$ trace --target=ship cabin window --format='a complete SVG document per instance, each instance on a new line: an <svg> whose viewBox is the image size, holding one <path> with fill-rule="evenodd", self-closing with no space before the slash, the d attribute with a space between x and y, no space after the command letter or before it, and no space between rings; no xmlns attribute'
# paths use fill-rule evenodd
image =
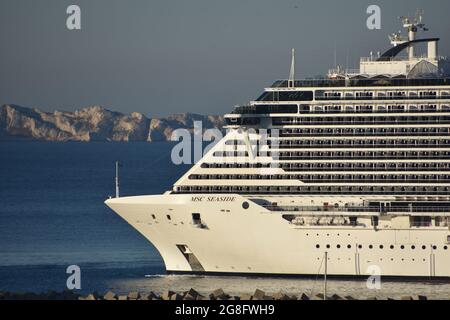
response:
<svg viewBox="0 0 450 320"><path fill-rule="evenodd" d="M377 226L378 226L379 221L379 217L377 216L373 216L371 220L372 226L376 227Z"/></svg>
<svg viewBox="0 0 450 320"><path fill-rule="evenodd" d="M388 107L389 111L396 112L403 112L405 110L405 106L403 105L389 105Z"/></svg>
<svg viewBox="0 0 450 320"><path fill-rule="evenodd" d="M339 98L341 97L341 93L339 92L327 92L323 93L323 96L327 98ZM320 95L320 93L318 90L317 94Z"/></svg>
<svg viewBox="0 0 450 320"><path fill-rule="evenodd" d="M310 111L310 105L306 105L303 104L299 105L299 112L302 113L309 113Z"/></svg>
<svg viewBox="0 0 450 320"><path fill-rule="evenodd" d="M373 110L373 106L371 105L361 105L363 106L358 106L359 111L364 112L372 112Z"/></svg>
<svg viewBox="0 0 450 320"><path fill-rule="evenodd" d="M333 105L325 107L327 108L327 111L334 112L340 112L341 108L341 106L334 106Z"/></svg>
<svg viewBox="0 0 450 320"><path fill-rule="evenodd" d="M373 92L356 92L355 94L356 98L372 98L373 96Z"/></svg>
<svg viewBox="0 0 450 320"><path fill-rule="evenodd" d="M320 106L315 106L314 109L315 112L324 112L325 108L326 107L322 106L318 105Z"/></svg>
<svg viewBox="0 0 450 320"><path fill-rule="evenodd" d="M202 224L201 217L200 213L192 213L192 221L194 225L198 225Z"/></svg>
<svg viewBox="0 0 450 320"><path fill-rule="evenodd" d="M422 105L421 108L423 111L428 112L435 112L437 109L437 105Z"/></svg>
<svg viewBox="0 0 450 320"><path fill-rule="evenodd" d="M423 91L419 92L419 97L424 98L432 98L437 96L437 92L435 91Z"/></svg>
<svg viewBox="0 0 450 320"><path fill-rule="evenodd" d="M350 225L355 226L357 225L357 217L355 216L351 216L349 217Z"/></svg>
<svg viewBox="0 0 450 320"><path fill-rule="evenodd" d="M432 224L432 218L429 216L411 216L410 218L411 226L414 227L430 227Z"/></svg>
<svg viewBox="0 0 450 320"><path fill-rule="evenodd" d="M442 111L448 111L446 112L450 111L450 105L442 105L441 107Z"/></svg>
<svg viewBox="0 0 450 320"><path fill-rule="evenodd" d="M354 112L355 110L355 106L351 105L347 105L346 107L345 105L345 111L350 112Z"/></svg>

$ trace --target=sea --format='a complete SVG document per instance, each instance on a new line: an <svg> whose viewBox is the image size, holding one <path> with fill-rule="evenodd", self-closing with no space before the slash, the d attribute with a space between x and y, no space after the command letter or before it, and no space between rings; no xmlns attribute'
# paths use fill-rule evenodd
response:
<svg viewBox="0 0 450 320"><path fill-rule="evenodd" d="M254 292L257 288L269 293L281 291L290 294L302 294L314 295L323 291L323 281L319 278L302 279L292 278L166 275L163 261L155 248L137 232L105 205L104 201L115 193L115 162L120 160L120 196L158 194L170 189L173 183L188 169L190 165L174 165L171 160L172 142L133 142L127 143L105 142L74 142L0 141L0 291L31 292L64 291L67 287L68 267L74 265L79 266L81 289L74 291L84 294L92 292L104 293L110 290L120 294L134 291L159 293L169 290L180 292L193 288L205 294L219 288L235 295ZM328 294L348 295L358 298L399 298L405 295L421 294L433 299L450 299L450 283L425 281L390 281L381 279L380 286L368 286L366 280L332 280L327 281Z"/></svg>

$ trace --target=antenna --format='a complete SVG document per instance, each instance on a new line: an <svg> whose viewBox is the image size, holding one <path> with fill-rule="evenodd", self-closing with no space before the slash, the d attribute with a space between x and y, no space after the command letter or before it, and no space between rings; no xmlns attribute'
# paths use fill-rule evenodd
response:
<svg viewBox="0 0 450 320"><path fill-rule="evenodd" d="M335 38L334 47L334 66L336 69L337 65L337 47L336 40Z"/></svg>
<svg viewBox="0 0 450 320"><path fill-rule="evenodd" d="M291 65L289 77L288 83L288 87L294 87L295 85L295 50L296 49L292 48L292 52Z"/></svg>
<svg viewBox="0 0 450 320"><path fill-rule="evenodd" d="M419 30L420 29L424 31L428 31L429 29L425 27L425 25L423 22L423 17L424 11L419 9L418 9L414 17L403 16L399 18L402 20L403 26L405 28L408 30L408 40L410 41L414 41L416 37L416 34ZM411 44L408 49L408 55L410 60L414 59L414 46Z"/></svg>
<svg viewBox="0 0 450 320"><path fill-rule="evenodd" d="M116 161L116 171L115 182L116 198L119 198L120 195L119 190L119 172L120 162L118 161Z"/></svg>

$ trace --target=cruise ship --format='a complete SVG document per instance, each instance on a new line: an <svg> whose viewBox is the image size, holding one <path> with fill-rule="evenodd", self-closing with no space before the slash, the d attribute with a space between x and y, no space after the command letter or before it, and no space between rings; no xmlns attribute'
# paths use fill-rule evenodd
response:
<svg viewBox="0 0 450 320"><path fill-rule="evenodd" d="M315 276L323 273L325 256L328 276L341 277L368 277L376 270L383 277L405 277L435 279L450 279L450 59L438 55L438 38L417 37L426 30L421 15L400 20L408 35L396 33L389 36L392 47L382 54L372 54L367 58L361 58L359 71L336 68L320 79L295 80L295 58L293 53L289 79L276 81L255 100L244 106L237 106L226 116L226 135L216 144L174 184L172 189L160 195L109 198L105 203L153 244L161 255L168 273L239 275Z"/></svg>

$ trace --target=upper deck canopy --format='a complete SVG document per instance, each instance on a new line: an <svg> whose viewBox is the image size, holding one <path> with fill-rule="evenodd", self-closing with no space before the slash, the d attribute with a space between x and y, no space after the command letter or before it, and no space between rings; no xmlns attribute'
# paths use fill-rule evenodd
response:
<svg viewBox="0 0 450 320"><path fill-rule="evenodd" d="M380 77L351 79L323 79L301 80L294 80L294 87L369 87L376 86L385 87L396 86L400 87L407 86L450 86L450 77L430 79L431 78L420 78L412 79L404 77L403 78L397 77L393 78L378 76ZM288 88L288 80L276 80L271 86L271 88Z"/></svg>

